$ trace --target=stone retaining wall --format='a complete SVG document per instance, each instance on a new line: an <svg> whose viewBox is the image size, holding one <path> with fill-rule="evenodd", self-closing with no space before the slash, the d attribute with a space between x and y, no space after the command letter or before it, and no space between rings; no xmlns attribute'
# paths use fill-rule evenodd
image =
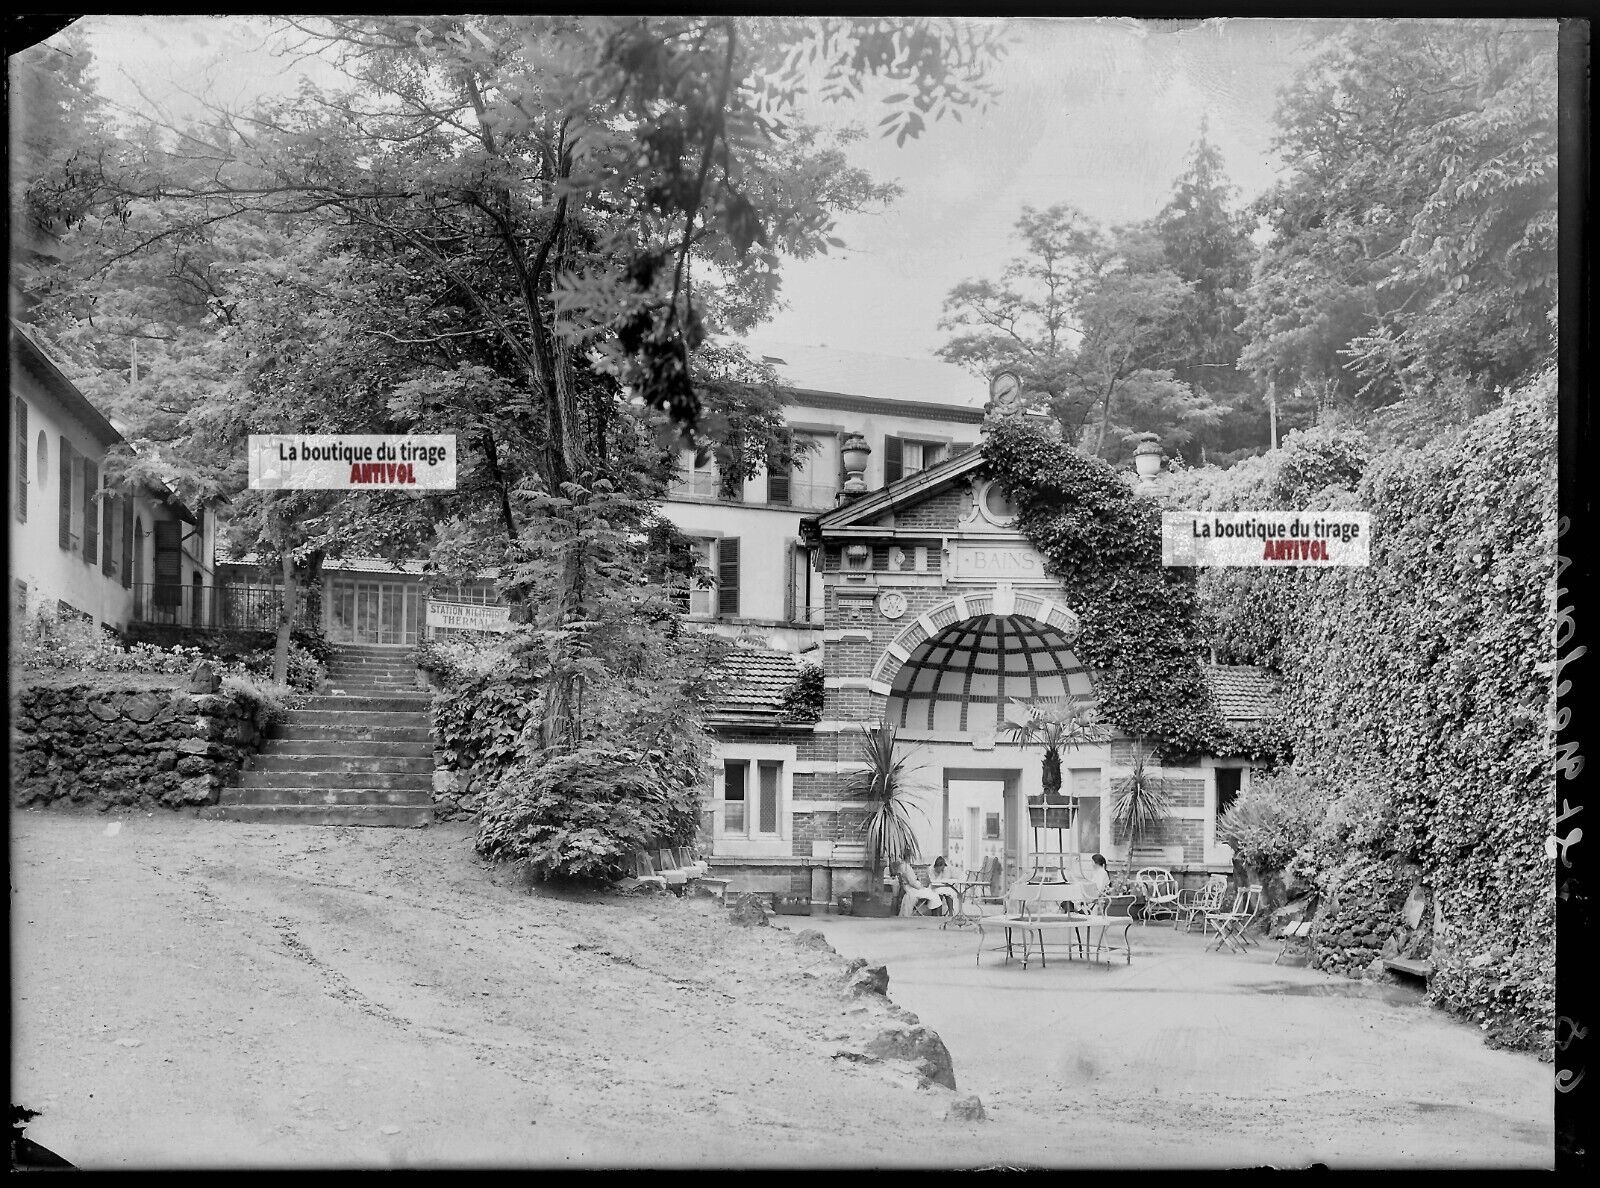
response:
<svg viewBox="0 0 1600 1188"><path fill-rule="evenodd" d="M15 691L12 698L12 796L14 805L45 804L60 801L83 804L181 808L215 803L246 757L260 749L267 724L259 707L227 693L201 694L172 689L107 689L83 684L62 687L34 686Z"/></svg>
<svg viewBox="0 0 1600 1188"><path fill-rule="evenodd" d="M1414 887L1420 882L1419 867L1358 855L1345 862L1329 879L1329 893L1316 916L1312 932L1312 967L1357 978L1368 972L1380 977L1382 958L1397 956L1427 958L1431 949L1431 916L1422 916L1413 924L1405 909Z"/></svg>

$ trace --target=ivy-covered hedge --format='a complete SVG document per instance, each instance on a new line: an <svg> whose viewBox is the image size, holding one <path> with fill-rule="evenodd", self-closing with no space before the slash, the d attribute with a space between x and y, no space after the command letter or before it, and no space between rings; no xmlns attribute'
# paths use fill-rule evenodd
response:
<svg viewBox="0 0 1600 1188"><path fill-rule="evenodd" d="M1283 650L1287 720L1295 734L1298 766L1331 793L1384 788L1395 826L1386 846L1416 857L1444 915L1434 937L1432 994L1440 1004L1481 1024L1499 1043L1540 1049L1552 1042L1555 890L1544 843L1554 819L1552 704L1556 479L1554 382L1548 378L1470 425L1427 445L1374 458L1356 491L1357 502L1373 514L1370 568L1300 572L1291 616L1280 627L1295 644Z"/></svg>

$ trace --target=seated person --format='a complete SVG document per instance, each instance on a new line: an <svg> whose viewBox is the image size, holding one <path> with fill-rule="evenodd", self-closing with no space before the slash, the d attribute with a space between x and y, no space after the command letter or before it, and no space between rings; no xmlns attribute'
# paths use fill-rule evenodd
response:
<svg viewBox="0 0 1600 1188"><path fill-rule="evenodd" d="M905 888L901 903L900 916L912 916L918 904L924 906L929 914L938 912L943 906L943 898L918 877L911 863L912 852L907 851L895 866L895 874Z"/></svg>
<svg viewBox="0 0 1600 1188"><path fill-rule="evenodd" d="M1089 881L1094 885L1096 900L1103 898L1109 889L1110 878L1106 860L1102 854L1096 852L1092 857L1092 864L1090 870ZM1085 903L1084 907L1087 911L1092 905Z"/></svg>
<svg viewBox="0 0 1600 1188"><path fill-rule="evenodd" d="M950 877L945 858L941 855L936 858L930 867L928 879L929 886L940 895L944 905L944 913L948 916L955 914L960 894L949 881Z"/></svg>

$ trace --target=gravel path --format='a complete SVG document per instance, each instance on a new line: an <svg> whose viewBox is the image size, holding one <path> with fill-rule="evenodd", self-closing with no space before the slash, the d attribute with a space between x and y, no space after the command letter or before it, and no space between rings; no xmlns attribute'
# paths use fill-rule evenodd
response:
<svg viewBox="0 0 1600 1188"><path fill-rule="evenodd" d="M890 963L891 996L947 1037L961 1094L976 1090L991 1110L988 1122L944 1122L950 1091L920 1087L906 1065L841 1058L896 1018L883 1000L842 998L840 956L800 945L784 927L735 929L708 900L527 892L508 871L479 863L460 824L411 831L247 825L164 815L12 811L13 1101L43 1112L27 1133L81 1167L545 1165L909 1166L1243 1164L1321 1157L1303 1143L1285 1142L1268 1096L1258 1125L1229 1137L1241 1114L1205 1104L1206 1086L1253 1058L1252 1049L1206 1054L1203 1027L1183 1046L1159 1018L1121 1033L1118 1046L1084 1049L1109 1078L1063 1074L1047 1087L1014 1063L1012 1032L990 1017L1013 1009L981 985L936 988L942 942L952 971L971 966L971 938L932 929L933 943L895 921L827 921L842 955L869 957L897 936L907 945ZM1449 1101L1400 1128L1404 1143L1351 1148L1354 1162L1549 1163L1548 1083L1549 1069L1526 1057L1485 1051L1471 1030L1449 1024L1404 1049L1406 1059L1489 1072L1495 1111L1522 1128L1485 1127L1465 1101ZM1325 1129L1397 1132L1385 1098L1401 1077L1433 1077L1431 1066L1396 1072L1386 1032L1372 1038L1369 1061L1330 1089L1315 1058L1294 1066ZM1314 1055L1332 1030L1360 1029L1394 1008L1305 1001L1295 1051ZM1205 1000L1234 1043L1244 1008L1248 1033L1281 1034L1269 994ZM1159 1067L1173 1096L1191 1090L1197 1112L1185 1114L1147 1090Z"/></svg>

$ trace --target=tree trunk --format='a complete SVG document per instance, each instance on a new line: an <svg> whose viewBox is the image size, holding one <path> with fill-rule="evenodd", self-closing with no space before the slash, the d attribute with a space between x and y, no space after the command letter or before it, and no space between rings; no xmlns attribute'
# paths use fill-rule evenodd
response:
<svg viewBox="0 0 1600 1188"><path fill-rule="evenodd" d="M293 550L284 542L280 547L282 584L272 676L273 684L284 685L288 683L289 648L298 592L295 580Z"/></svg>

